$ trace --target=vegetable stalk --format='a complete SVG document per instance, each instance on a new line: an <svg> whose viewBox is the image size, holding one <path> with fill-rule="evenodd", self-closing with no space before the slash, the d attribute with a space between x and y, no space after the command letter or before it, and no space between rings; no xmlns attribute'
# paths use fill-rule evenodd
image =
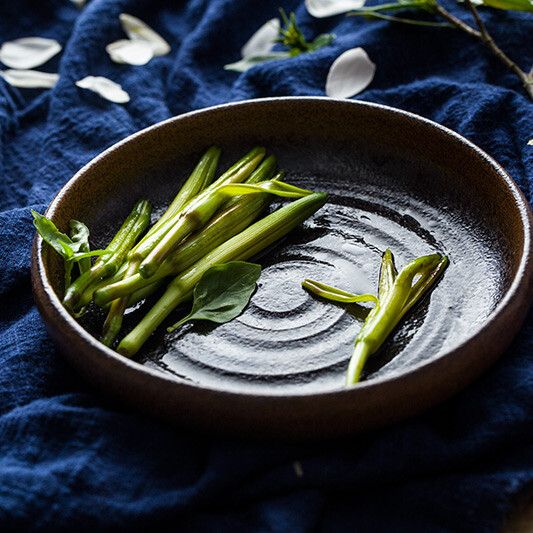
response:
<svg viewBox="0 0 533 533"><path fill-rule="evenodd" d="M128 255L133 256L126 266L126 270L123 276L129 278L137 273L142 258L135 254L135 251L142 247L146 241L150 239L164 228L171 225L174 217L198 194L213 182L221 151L218 147L212 145L204 154L166 211ZM112 302L105 322L103 327L102 342L108 346L112 344L122 325L124 313L129 304L129 296ZM154 239L152 246L156 243ZM94 293L95 287L90 295Z"/></svg>
<svg viewBox="0 0 533 533"><path fill-rule="evenodd" d="M350 386L358 382L363 368L369 356L377 351L404 315L424 294L443 271L448 262L448 258L435 254L421 257L410 262L395 276L392 261L392 255L389 250L384 256L382 261L383 265L380 283L380 292L377 305L372 309L356 339L354 352L350 361L346 378L346 385ZM413 280L418 275L422 276L413 286Z"/></svg>
<svg viewBox="0 0 533 533"><path fill-rule="evenodd" d="M221 152L220 148L212 145L204 154L170 205L164 213L139 242L132 251L132 255L149 239L171 220L198 194L210 185L214 178Z"/></svg>
<svg viewBox="0 0 533 533"><path fill-rule="evenodd" d="M102 257L100 261L96 262L91 269L87 271L75 280L66 290L63 303L69 311L74 312L79 309L79 304L82 295L86 288L99 279L112 275L118 270L127 254L139 237L149 224L152 205L145 199L141 199L137 203L109 245L106 250L114 253Z"/></svg>
<svg viewBox="0 0 533 533"><path fill-rule="evenodd" d="M139 273L108 284L103 284L94 293L94 300L97 305L102 306L113 300L123 297L148 286L159 280L176 275L190 267L209 252L246 228L262 213L272 199L272 195L265 192L240 196L236 202L232 203L216 216L203 228L195 233L185 241L170 255L166 258L153 276L147 279L142 277ZM281 179L280 172L272 181Z"/></svg>
<svg viewBox="0 0 533 533"><path fill-rule="evenodd" d="M408 310L413 307L433 284L442 273L448 264L448 258L437 254L427 255L414 260L407 264L398 275L390 249L383 253L378 292L378 297L371 295L354 295L336 288L314 281L306 279L302 284L305 288L318 295L331 300L347 303L366 301L373 301L375 305L368 315L362 328L356 338L354 351L349 363L346 379L346 386L353 385L359 381L363 368L369 357L377 351ZM413 285L413 280L417 275L421 277Z"/></svg>
<svg viewBox="0 0 533 533"><path fill-rule="evenodd" d="M303 197L279 209L250 226L240 233L219 246L173 280L161 298L141 321L119 344L117 351L123 355L129 357L134 356L151 334L163 321L176 306L191 298L193 289L205 271L213 265L234 261L241 261L250 258L277 240L310 216L325 203L328 196L324 193L315 193Z"/></svg>
<svg viewBox="0 0 533 533"><path fill-rule="evenodd" d="M142 275L149 277L154 274L156 269L172 248L191 232L205 224L214 213L221 205L225 201L214 193L222 184L244 181L257 167L265 154L265 148L257 147L194 198L181 210L174 216L170 218L146 239L135 248L132 255L132 259L139 259L143 260L139 269Z"/></svg>
<svg viewBox="0 0 533 533"><path fill-rule="evenodd" d="M114 297L105 322L103 328L102 342L108 346L113 343L121 328L125 311L129 304L129 293L143 289L145 293L150 292L149 285L155 291L159 285L153 282L177 274L195 262L209 251L246 227L257 217L269 201L266 194L257 195L255 202L250 196L250 201L240 202L241 208L248 206L248 210L243 211L243 216L238 212L236 221L232 211L224 217L216 217L217 225L210 224L211 228L206 235L199 234L195 240L197 247L188 247L189 253L182 254L177 258L174 252L172 262L167 262L167 269L161 267L148 281L137 274L141 260L135 257L130 260L127 270L123 278L122 286L130 287L130 292L121 294ZM197 181L201 186L211 182L214 169L212 160L204 163L204 167L209 163L213 169L207 173L212 175L206 180L198 170L209 155L208 151L163 217L170 226L173 222L172 217L180 212L193 197L198 190ZM276 160L275 156L270 156L259 165L246 181L250 184L272 177L276 166ZM257 155L258 150L255 150L256 155L250 158L250 154L231 169L233 173L243 169L249 162L246 158L250 160ZM138 281L137 286L132 289L134 280ZM215 165L218 160L219 151L215 153L216 158ZM150 230L148 237L157 232ZM183 260L187 262L183 265L178 264ZM193 186L188 184L193 180ZM196 251L191 255L190 250ZM199 180L194 174L198 174ZM164 223L158 227L164 227Z"/></svg>

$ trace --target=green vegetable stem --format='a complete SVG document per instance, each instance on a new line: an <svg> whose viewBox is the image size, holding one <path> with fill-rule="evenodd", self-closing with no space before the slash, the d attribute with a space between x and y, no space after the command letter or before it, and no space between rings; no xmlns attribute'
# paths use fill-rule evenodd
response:
<svg viewBox="0 0 533 533"><path fill-rule="evenodd" d="M351 386L358 382L364 366L369 357L377 351L408 310L412 308L441 275L448 263L447 257L436 254L421 257L410 262L397 274L391 251L387 249L383 256L379 285L378 299L370 295L357 296L311 280L305 280L302 285L309 290L325 298L342 302L375 301L376 305L369 313L355 341L355 348L349 364L346 379L346 385ZM420 277L413 285L413 281L416 276Z"/></svg>
<svg viewBox="0 0 533 533"><path fill-rule="evenodd" d="M257 167L265 155L265 149L258 146L232 167L213 183L188 202L186 206L164 224L148 238L136 247L130 259L142 259L139 270L143 276L148 277L154 274L156 269L172 248L191 232L205 224L226 199L216 194L216 190L222 185L246 180Z"/></svg>
<svg viewBox="0 0 533 533"><path fill-rule="evenodd" d="M204 225L223 204L235 196L260 192L269 192L283 197L296 198L311 194L311 192L279 181L270 180L253 185L239 183L223 184L215 188L207 190L196 198L182 211L180 219L155 247L138 268L142 277L151 278L164 260L183 239L195 229Z"/></svg>
<svg viewBox="0 0 533 533"><path fill-rule="evenodd" d="M232 261L244 261L253 256L276 241L310 216L324 204L327 198L326 193L313 193L305 196L280 208L252 225L213 250L192 266L174 278L161 298L133 330L118 345L117 351L127 357L134 356L151 334L163 321L176 306L191 298L193 289L206 271L214 265L226 263Z"/></svg>
<svg viewBox="0 0 533 533"><path fill-rule="evenodd" d="M152 285L157 281L176 275L190 267L208 253L249 226L265 209L271 201L272 195L266 192L239 196L205 226L196 232L180 245L164 260L152 278L144 278L138 273L129 277L124 277L111 283L100 283L94 292L95 303L100 306L104 306L111 301L131 294ZM272 181L281 179L283 173L279 173ZM92 293L86 296L88 303L93 297Z"/></svg>
<svg viewBox="0 0 533 533"><path fill-rule="evenodd" d="M220 147L212 146L203 155L190 175L165 212L133 249L130 255L134 255L144 244L149 239L170 221L198 194L211 184L214 178L221 152Z"/></svg>
<svg viewBox="0 0 533 533"><path fill-rule="evenodd" d="M79 309L79 304L84 290L94 282L106 277L112 275L118 270L127 254L138 238L148 225L150 220L150 215L152 206L147 200L141 199L136 204L132 211L106 249L107 252L113 253L94 264L92 268L76 279L66 290L63 301L63 305L72 313Z"/></svg>
<svg viewBox="0 0 533 533"><path fill-rule="evenodd" d="M198 194L211 184L215 175L221 151L218 147L212 145L203 155L189 177L165 212L133 249L128 255L132 257L128 262L121 279L127 279L137 274L142 258L137 252L149 241L149 247L145 248L144 255L157 243L157 238L153 235L162 234L171 226L176 215ZM130 297L125 296L112 302L103 326L102 341L106 346L111 346L119 332L121 328L125 311L129 304ZM83 292L82 301L88 296L91 300L96 287ZM158 286L154 285L154 290Z"/></svg>
<svg viewBox="0 0 533 533"><path fill-rule="evenodd" d="M130 260L122 280L122 287L130 287L129 292L114 296L109 312L103 327L102 342L108 346L112 345L121 328L125 311L129 304L129 296L133 291L144 290L144 294L150 292L149 285L155 291L159 285L153 282L177 274L198 260L209 251L240 231L252 222L269 202L266 194L259 195L248 195L249 201L240 201L241 211L234 215L227 206L223 217L219 216L215 217L216 224L208 223L209 229L205 228L192 239L196 246L188 246L189 253L181 254L173 253L172 258L168 257L157 270L156 274L147 281L137 274L141 260L135 257ZM175 216L194 198L194 194L200 192L197 187L188 186L190 182L199 182L197 175L201 177L202 187L210 183L215 170L212 158L209 162L211 166L209 179L202 178L198 171L202 163L210 155L208 151L180 192L173 203L176 207L171 215L172 205L163 216L169 225L175 222ZM276 166L276 159L273 155L263 160L247 179L245 183L252 184L273 176ZM243 168L261 152L257 148L230 169L233 175ZM104 288L109 296L115 288ZM148 234L148 238L157 233L152 228ZM217 162L220 152L218 148L215 153ZM152 248L158 243L154 239ZM186 239L184 243L188 243L190 239ZM165 224L159 224L160 229ZM133 288L136 281L138 286ZM238 197L233 199L238 202ZM281 179L280 175L275 179ZM253 196L257 197L254 202ZM180 197L179 206L177 201ZM158 226L157 222L154 227Z"/></svg>

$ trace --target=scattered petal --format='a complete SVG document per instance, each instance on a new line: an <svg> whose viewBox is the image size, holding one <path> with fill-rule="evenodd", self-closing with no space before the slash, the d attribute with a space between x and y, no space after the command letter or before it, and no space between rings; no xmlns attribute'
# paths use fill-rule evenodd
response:
<svg viewBox="0 0 533 533"><path fill-rule="evenodd" d="M273 40L279 36L280 22L279 18L274 18L268 21L255 32L241 49L241 55L243 58L267 54L271 49L273 45Z"/></svg>
<svg viewBox="0 0 533 533"><path fill-rule="evenodd" d="M323 18L332 16L356 10L362 8L365 4L365 0L305 0L305 4L308 11L313 17L319 18Z"/></svg>
<svg viewBox="0 0 533 533"><path fill-rule="evenodd" d="M85 4L86 4L88 0L71 0L72 3L76 5L79 9L83 8Z"/></svg>
<svg viewBox="0 0 533 533"><path fill-rule="evenodd" d="M145 65L153 58L154 54L151 44L144 41L136 40L123 39L114 42L106 46L106 49L112 61L122 64L139 65Z"/></svg>
<svg viewBox="0 0 533 533"><path fill-rule="evenodd" d="M42 72L33 70L7 70L3 71L0 70L0 76L6 80L11 86L22 88L53 88L59 79L59 74Z"/></svg>
<svg viewBox="0 0 533 533"><path fill-rule="evenodd" d="M117 103L126 103L130 101L130 98L127 92L123 90L120 85L104 77L98 76L89 76L75 83L80 88L88 89L98 94L109 101Z"/></svg>
<svg viewBox="0 0 533 533"><path fill-rule="evenodd" d="M143 41L151 45L154 56L162 56L168 54L171 49L169 44L157 33L151 28L139 19L128 14L122 13L119 17L124 31L131 40L136 41Z"/></svg>
<svg viewBox="0 0 533 533"><path fill-rule="evenodd" d="M346 51L342 54L333 62L328 73L325 92L327 96L335 98L348 98L357 94L364 90L371 82L374 76L376 70L376 66L369 58L366 52L360 47Z"/></svg>
<svg viewBox="0 0 533 533"><path fill-rule="evenodd" d="M529 145L533 145L533 139L530 139L527 144Z"/></svg>
<svg viewBox="0 0 533 533"><path fill-rule="evenodd" d="M263 55L252 56L246 57L234 63L224 65L224 69L237 72L244 72L253 66L261 64L270 61L289 58L293 56L288 52L272 52L267 54Z"/></svg>
<svg viewBox="0 0 533 533"><path fill-rule="evenodd" d="M41 66L54 56L61 51L62 47L56 40L37 37L27 37L8 42L4 42L0 49L0 61L7 66L16 69L26 70Z"/></svg>

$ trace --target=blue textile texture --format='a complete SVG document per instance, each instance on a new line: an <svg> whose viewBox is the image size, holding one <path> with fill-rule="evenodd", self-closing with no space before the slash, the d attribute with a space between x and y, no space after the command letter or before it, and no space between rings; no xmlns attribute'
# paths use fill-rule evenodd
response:
<svg viewBox="0 0 533 533"><path fill-rule="evenodd" d="M333 60L344 51L361 45L378 67L372 84L356 98L397 107L437 121L467 137L504 165L531 203L533 175L533 105L517 78L474 38L451 29L409 26L340 15L324 19L310 17L302 0L90 0L82 11L68 0L20 0L0 2L0 42L33 35L57 39L64 49L41 69L61 74L55 89L17 89L0 80L0 531L142 531L409 532L498 532L513 501L533 480L533 322L530 315L515 341L498 363L457 396L416 418L365 434L319 443L278 444L225 439L170 427L110 403L91 389L66 365L47 334L35 307L30 288L30 249L34 233L30 209L42 211L71 176L98 153L136 131L177 114L221 103L259 97L298 95L324 96L326 75ZM267 20L278 15L279 6L294 13L308 39L326 31L338 35L332 44L314 53L257 66L242 75L222 69L223 65L238 60L243 43ZM138 67L112 63L103 48L123 36L118 17L123 12L139 17L164 36L171 46L171 53ZM482 16L498 44L527 71L533 64L533 14L485 9ZM87 75L103 75L120 83L132 98L128 104L114 104L74 84ZM472 22L463 5L449 2L446 8Z"/></svg>

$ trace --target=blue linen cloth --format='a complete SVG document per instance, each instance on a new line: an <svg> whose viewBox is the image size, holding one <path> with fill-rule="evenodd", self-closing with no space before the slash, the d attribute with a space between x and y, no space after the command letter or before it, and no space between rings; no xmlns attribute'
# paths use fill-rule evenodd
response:
<svg viewBox="0 0 533 533"><path fill-rule="evenodd" d="M68 0L22 0L0 3L0 42L33 35L57 39L65 49L41 69L61 74L56 88L49 90L20 90L0 81L0 531L226 531L497 532L514 498L533 481L533 331L531 315L503 358L468 388L442 405L412 419L376 431L319 444L263 444L195 434L116 407L87 386L64 362L46 333L32 298L30 287L31 207L41 212L67 180L98 153L133 132L174 115L220 103L258 97L294 95L324 95L325 79L331 62L345 50L361 45L378 66L374 81L358 98L401 108L428 117L463 134L502 163L531 202L533 147L526 144L533 135L533 105L518 81L496 58L469 36L450 29L425 28L339 16L314 20L299 1L211 0L91 0L81 12ZM294 12L308 39L327 31L338 35L334 43L312 54L258 66L241 75L223 70L223 65L238 60L241 46L260 25L278 14L278 7ZM103 48L123 35L117 17L122 11L140 17L165 37L173 50L141 67L112 64ZM533 14L487 10L482 14L497 43L527 71L533 64ZM127 105L114 104L73 84L87 75L102 75L121 83L132 98ZM469 19L462 5L450 3L448 9Z"/></svg>

